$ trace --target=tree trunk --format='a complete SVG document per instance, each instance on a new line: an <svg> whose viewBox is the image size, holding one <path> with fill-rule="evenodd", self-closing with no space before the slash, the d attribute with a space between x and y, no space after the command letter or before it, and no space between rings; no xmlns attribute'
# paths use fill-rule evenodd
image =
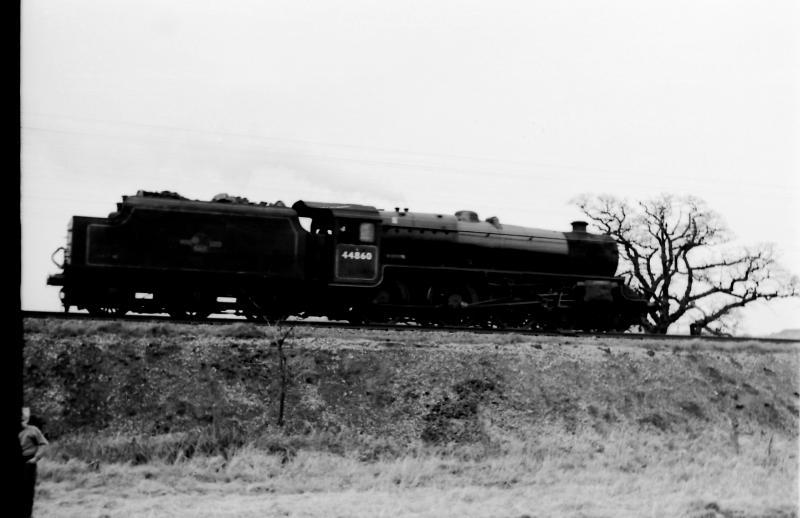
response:
<svg viewBox="0 0 800 518"><path fill-rule="evenodd" d="M653 325L650 330L651 334L653 334L666 335L668 331L669 325L670 324L658 323L654 325Z"/></svg>

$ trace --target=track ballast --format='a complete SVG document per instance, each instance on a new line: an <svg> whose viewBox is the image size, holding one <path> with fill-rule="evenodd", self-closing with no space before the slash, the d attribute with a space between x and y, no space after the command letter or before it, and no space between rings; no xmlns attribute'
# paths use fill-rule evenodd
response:
<svg viewBox="0 0 800 518"><path fill-rule="evenodd" d="M406 323L374 323L356 324L334 321L284 320L276 322L254 321L236 317L227 318L219 317L211 317L200 320L193 319L179 320L166 315L156 315L94 316L87 313L74 313L50 311L22 311L21 316L25 319L45 319L142 322L161 322L177 324L190 324L229 325L246 323L257 326L306 327L376 330L398 330L428 332L432 331L447 332L469 332L479 334L518 334L536 336L564 336L587 337L597 336L618 338L628 340L654 339L668 341L704 340L717 341L777 343L796 343L800 344L800 340L783 338L724 336L661 335L640 333L584 332L572 330L546 331L518 328L489 329L478 327L439 325L418 325Z"/></svg>

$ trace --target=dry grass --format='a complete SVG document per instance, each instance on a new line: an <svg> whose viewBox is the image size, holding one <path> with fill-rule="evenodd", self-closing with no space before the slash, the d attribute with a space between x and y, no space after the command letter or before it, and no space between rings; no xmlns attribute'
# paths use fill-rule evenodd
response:
<svg viewBox="0 0 800 518"><path fill-rule="evenodd" d="M403 457L367 462L357 459L357 452L344 456L324 452L300 451L292 458L245 446L227 461L222 457L200 457L172 463L95 465L73 460L63 463L47 460L42 463L36 512L39 517L163 516L186 517L222 516L361 517L391 516L446 517L598 516L619 517L665 516L796 516L798 473L797 442L758 436L741 437L738 455L727 438L711 433L697 437L656 436L632 429L617 431L605 437L589 434L576 436L554 435L523 442L513 440L487 448L448 445L433 449L422 445Z"/></svg>

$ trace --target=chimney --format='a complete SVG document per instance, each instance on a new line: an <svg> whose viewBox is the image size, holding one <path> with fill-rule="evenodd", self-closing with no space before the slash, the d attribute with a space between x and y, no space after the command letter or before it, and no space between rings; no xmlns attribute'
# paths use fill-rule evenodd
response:
<svg viewBox="0 0 800 518"><path fill-rule="evenodd" d="M587 227L588 223L584 221L574 221L570 224L572 224L572 231L575 232L579 232L586 233L587 231Z"/></svg>

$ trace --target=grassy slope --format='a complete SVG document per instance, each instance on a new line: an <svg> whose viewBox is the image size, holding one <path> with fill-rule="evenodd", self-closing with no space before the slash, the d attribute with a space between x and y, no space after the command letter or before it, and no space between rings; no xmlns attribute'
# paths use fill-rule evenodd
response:
<svg viewBox="0 0 800 518"><path fill-rule="evenodd" d="M268 330L244 324L230 327L147 324L95 324L31 321L26 323L26 400L41 416L54 446L43 468L39 510L61 516L93 506L99 516L108 508L113 516L136 516L152 505L171 516L255 516L286 511L293 516L314 516L320 500L343 516L524 516L577 515L610 516L714 516L715 512L753 516L797 513L797 453L800 356L796 347L695 341L672 344L577 338L494 337L469 333L368 332L297 329L289 347L286 429L276 430L278 363Z"/></svg>

